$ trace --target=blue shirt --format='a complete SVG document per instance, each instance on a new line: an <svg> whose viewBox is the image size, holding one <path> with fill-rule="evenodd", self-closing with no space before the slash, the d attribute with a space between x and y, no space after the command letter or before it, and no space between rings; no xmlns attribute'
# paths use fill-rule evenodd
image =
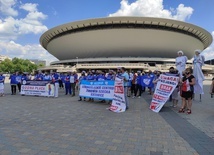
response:
<svg viewBox="0 0 214 155"><path fill-rule="evenodd" d="M36 74L34 80L43 80L43 75L41 74Z"/></svg>
<svg viewBox="0 0 214 155"><path fill-rule="evenodd" d="M17 80L16 79L17 75L13 74L11 75L10 76L10 84L17 84Z"/></svg>
<svg viewBox="0 0 214 155"><path fill-rule="evenodd" d="M26 75L22 75L21 77L21 81L26 80L24 81L28 80L28 77Z"/></svg>
<svg viewBox="0 0 214 155"><path fill-rule="evenodd" d="M56 73L54 73L52 77L54 81L54 83L59 83L59 80L58 82L59 78L59 75Z"/></svg>
<svg viewBox="0 0 214 155"><path fill-rule="evenodd" d="M80 76L79 79L79 81L80 85L82 80L86 80L86 76Z"/></svg>
<svg viewBox="0 0 214 155"><path fill-rule="evenodd" d="M65 79L65 75L61 74L60 77L60 78L64 84Z"/></svg>
<svg viewBox="0 0 214 155"><path fill-rule="evenodd" d="M66 75L64 78L64 83L68 83L66 84L70 83L70 75Z"/></svg>
<svg viewBox="0 0 214 155"><path fill-rule="evenodd" d="M102 81L106 79L106 77L104 75L100 74L97 76L96 77L97 82L98 81Z"/></svg>
<svg viewBox="0 0 214 155"><path fill-rule="evenodd" d="M74 74L74 78L75 82L76 82L78 78L78 74Z"/></svg>
<svg viewBox="0 0 214 155"><path fill-rule="evenodd" d="M94 80L95 78L95 76L93 75L88 75L86 78L86 80Z"/></svg>
<svg viewBox="0 0 214 155"><path fill-rule="evenodd" d="M50 75L45 75L43 78L44 81L51 81L52 79Z"/></svg>
<svg viewBox="0 0 214 155"><path fill-rule="evenodd" d="M0 83L4 83L5 77L6 76L0 75Z"/></svg>
<svg viewBox="0 0 214 155"><path fill-rule="evenodd" d="M21 83L21 77L23 76L19 75L16 75L16 79L17 83Z"/></svg>
<svg viewBox="0 0 214 155"><path fill-rule="evenodd" d="M114 80L114 75L110 74L109 73L106 77L106 80Z"/></svg>
<svg viewBox="0 0 214 155"><path fill-rule="evenodd" d="M141 75L137 75L136 79L137 83L137 84L141 85L141 81L142 77Z"/></svg>
<svg viewBox="0 0 214 155"><path fill-rule="evenodd" d="M121 78L122 76L124 80L124 86L128 86L129 82L128 79L129 81L129 76L127 72L125 72L121 74Z"/></svg>

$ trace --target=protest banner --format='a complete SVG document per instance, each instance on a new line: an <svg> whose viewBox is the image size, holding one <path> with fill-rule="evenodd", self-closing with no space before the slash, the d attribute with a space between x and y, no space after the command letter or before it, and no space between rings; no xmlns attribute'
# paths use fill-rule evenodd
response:
<svg viewBox="0 0 214 155"><path fill-rule="evenodd" d="M144 87L154 87L153 81L154 77L154 75L149 75L151 76L145 75L143 75L141 79L141 85Z"/></svg>
<svg viewBox="0 0 214 155"><path fill-rule="evenodd" d="M113 99L114 87L114 81L109 80L99 81L94 81L82 80L80 84L80 89L79 96L81 97L85 97L97 99L102 99L111 100Z"/></svg>
<svg viewBox="0 0 214 155"><path fill-rule="evenodd" d="M21 92L19 92L23 95L28 95L45 96L49 96L47 97L52 96L50 97L54 96L54 84L51 84L51 81L25 81L25 79L22 83L21 88Z"/></svg>
<svg viewBox="0 0 214 155"><path fill-rule="evenodd" d="M172 93L176 87L178 83L179 77L173 76L169 76L162 74L161 76L160 74L159 80L156 87L152 100L150 105L150 109L155 112L159 112L169 98Z"/></svg>
<svg viewBox="0 0 214 155"><path fill-rule="evenodd" d="M118 112L124 112L126 110L126 106L124 92L124 88L123 79L121 79L117 77L115 78L114 91L113 98L111 106L109 108L110 111L116 112L120 113Z"/></svg>

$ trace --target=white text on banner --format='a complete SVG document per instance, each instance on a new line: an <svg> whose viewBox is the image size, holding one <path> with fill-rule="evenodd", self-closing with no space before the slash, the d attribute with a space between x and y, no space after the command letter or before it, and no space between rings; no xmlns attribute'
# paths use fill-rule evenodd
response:
<svg viewBox="0 0 214 155"><path fill-rule="evenodd" d="M112 103L109 109L110 110L114 112L124 112L126 110L126 106L124 92L124 88L123 79L118 78L116 77L115 81L114 90L114 94Z"/></svg>
<svg viewBox="0 0 214 155"><path fill-rule="evenodd" d="M150 105L150 109L155 112L159 112L166 102L176 87L178 83L179 79L179 77L163 75L164 74L160 75L159 80L156 87L152 100Z"/></svg>

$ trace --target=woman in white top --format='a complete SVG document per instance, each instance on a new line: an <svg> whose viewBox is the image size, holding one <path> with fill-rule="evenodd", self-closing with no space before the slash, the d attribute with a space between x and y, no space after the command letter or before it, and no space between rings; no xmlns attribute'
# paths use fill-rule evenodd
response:
<svg viewBox="0 0 214 155"><path fill-rule="evenodd" d="M176 69L178 70L180 77L182 76L182 72L184 71L186 67L186 63L188 59L187 59L186 55L185 57L183 51L179 51L177 52L178 56L177 58L176 56L175 66L176 64Z"/></svg>

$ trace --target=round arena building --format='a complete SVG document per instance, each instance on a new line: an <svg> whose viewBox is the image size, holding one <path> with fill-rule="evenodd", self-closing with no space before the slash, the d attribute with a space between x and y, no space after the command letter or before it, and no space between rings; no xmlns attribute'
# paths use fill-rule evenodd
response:
<svg viewBox="0 0 214 155"><path fill-rule="evenodd" d="M51 63L53 65L67 65L74 66L78 69L93 69L100 68L98 69L114 68L118 66L124 66L131 69L134 68L153 67L157 68L163 66L167 67L167 64L173 64L176 56L177 56L177 51L182 50L189 59L193 57L195 49L205 50L212 42L212 37L210 33L204 29L195 25L188 23L169 19L145 17L108 17L106 18L101 18L78 21L65 24L52 28L43 34L40 39L40 43L45 49L59 60Z"/></svg>

